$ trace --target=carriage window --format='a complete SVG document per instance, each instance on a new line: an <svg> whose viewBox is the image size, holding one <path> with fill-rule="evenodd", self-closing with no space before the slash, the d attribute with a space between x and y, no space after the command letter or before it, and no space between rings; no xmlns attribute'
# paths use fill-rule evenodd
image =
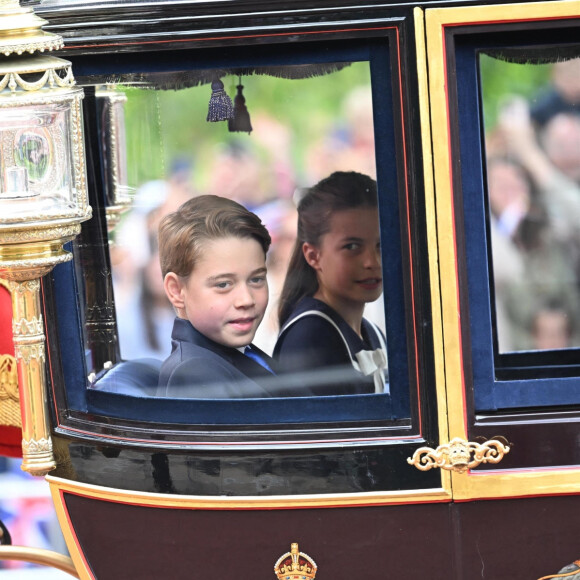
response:
<svg viewBox="0 0 580 580"><path fill-rule="evenodd" d="M579 155L580 123L578 78L580 67L578 47L571 44L533 46L521 39L508 48L499 34L479 45L480 40L459 43L457 52L463 71L478 71L467 80L465 73L457 85L461 188L457 188L465 222L465 255L467 263L469 310L469 336L476 412L492 412L517 409L578 405L580 286L580 239L577 226L580 215ZM464 104L479 102L481 114L475 116ZM575 36L574 30L562 29L562 38Z"/></svg>
<svg viewBox="0 0 580 580"><path fill-rule="evenodd" d="M99 267L89 255L95 245L82 237L75 243L77 295L85 322L81 339L89 382L88 394L77 397L79 408L124 418L200 424L318 423L332 421L390 421L389 428L410 427L414 379L409 377L405 282L399 198L406 193L395 145L399 130L391 112L395 106L388 49L381 43L372 48L362 45L351 51L335 51L355 58L310 64L312 56L300 56L300 64L191 70L172 72L153 71L79 77L94 93L97 115L101 167L94 170L96 201L102 196L106 209L113 303L103 306L94 272L108 273L107 257ZM173 280L183 301L177 304L165 285L158 254L184 245L171 236L165 243L157 237L159 225L185 203L201 212L213 210L203 205L210 195L237 203L260 219L272 239L265 261L259 235L226 247L232 237L200 244L197 265L181 272L176 261L167 271L179 270ZM295 271L290 262L296 242L299 205L316 183L334 175L328 186L336 199L310 218L309 251L300 242L302 260L311 274L297 299L294 295L280 325L279 306L285 281ZM162 362L172 354L172 333L191 365L164 381ZM228 310L233 300L223 299L234 286L251 294L251 313L233 317ZM139 408L121 399L110 399L108 393L165 399L163 403ZM189 284L211 286L212 299L201 304ZM74 356L62 360L64 376L78 375ZM56 292L57 311L69 308L71 296ZM215 331L214 297L224 308ZM190 404L171 405L171 399L196 399ZM242 405L246 398L263 400L258 404ZM246 353L247 337L254 346ZM384 264L388 264L389 276L383 275ZM213 320L205 326L204 313ZM70 332L63 321L60 332Z"/></svg>
<svg viewBox="0 0 580 580"><path fill-rule="evenodd" d="M301 69L250 75L227 74L221 77L225 92L231 96L238 110L244 109L244 116L234 128L231 121L207 122L212 71L204 71L204 84L174 91L184 80L175 80L176 86L166 89L119 87L127 98L125 108L130 180L136 187L135 199L111 234L116 307L124 315L118 319L122 359L154 356L164 358L171 352L170 338L174 312L164 292L157 245L157 228L162 218L188 200L206 194L222 196L235 200L259 216L273 237L268 256L269 306L254 343L271 355L279 331L277 317L278 302L296 236L296 206L304 190L335 171L356 171L376 178L372 101L368 62L320 66L320 73ZM385 329L381 298L375 300L366 309L370 318Z"/></svg>
<svg viewBox="0 0 580 580"><path fill-rule="evenodd" d="M215 397L355 394L388 391L377 192L372 189L376 175L372 100L368 62L313 65L243 71L203 71L198 79L191 73L160 79L154 87L136 88L129 85L118 88L125 98L128 163L136 189L134 201L111 232L113 276L121 356L124 360L147 358L166 359L171 353L172 332L186 332L180 345L191 357L223 355L208 339L219 345L238 348L254 334L253 344L268 356L275 355L276 380L242 357L227 360L243 373L230 387L224 385L228 376L203 372L197 363L184 374L180 367L161 374L170 384L159 396L211 398ZM175 324L176 311L164 289L157 230L163 218L191 199L192 207L207 194L232 199L258 216L273 239L265 264L252 263L250 270L267 266L267 287L250 282L256 304L247 310L239 309L229 299L249 272L235 267L256 242L224 242L200 255L200 264L212 264L206 268L195 266L188 281L195 285L217 276L222 287L198 300L200 288L191 289L190 304L177 312L181 320L189 320L197 332L193 333L187 323ZM305 299L290 301L283 333L280 337L279 304L295 245L299 204L308 187L337 172L355 172L364 176L336 178L329 188L339 188L340 201L321 200L327 205L317 210L331 226L311 225L308 236L328 235L332 239L322 251L328 265L323 274L314 270L302 283ZM197 312L205 308L213 316L215 300L228 309L223 316L261 317L262 301L270 293L262 322L248 322L249 329L213 330ZM325 288L312 296L311 279L323 276ZM347 320L352 304L366 314L364 320ZM359 269L348 277L330 270L350 264ZM177 263L171 251L178 238L168 240L164 260ZM225 119L227 93L233 97L233 119ZM294 376L286 387L285 374L303 371L299 387ZM228 264L226 260L238 246L245 248ZM326 337L314 344L309 337L326 331ZM256 389L245 377L261 382ZM367 254L374 253L372 265ZM349 303L343 311L341 300ZM347 90L336 91L337 84ZM381 353L384 360L375 362Z"/></svg>
<svg viewBox="0 0 580 580"><path fill-rule="evenodd" d="M499 353L518 351L546 351L580 346L580 174L580 58L570 58L553 63L540 64L511 62L482 54L481 71L486 139L485 143L497 338Z"/></svg>

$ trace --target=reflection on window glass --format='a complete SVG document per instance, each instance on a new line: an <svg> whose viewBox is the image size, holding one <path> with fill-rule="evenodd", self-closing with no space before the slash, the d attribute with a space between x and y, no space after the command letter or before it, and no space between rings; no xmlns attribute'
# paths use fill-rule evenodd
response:
<svg viewBox="0 0 580 580"><path fill-rule="evenodd" d="M115 88L126 96L125 108L128 184L136 188L133 204L112 232L111 256L121 354L123 359L166 359L172 352L171 334L181 350L178 356L197 360L174 374L170 364L163 367L160 395L206 397L350 394L388 392L377 196L373 120L369 64L364 62L327 64L313 74L312 65L281 67L277 70L205 71L201 80L192 73L169 75L154 87L126 83ZM239 209L206 196L220 196L242 205L252 233L235 233L226 227L219 233L207 234L191 257L192 245L182 239L174 212L187 201L182 231L202 215L223 213L227 223ZM298 205L305 196L316 206L303 211L301 228L309 231L289 269L296 244ZM207 122L208 115L228 116L226 93L232 99L237 121ZM270 250L252 224L254 213L271 235ZM274 386L267 365L274 366L278 378L290 371L284 386ZM168 233L161 243L165 271L160 267L158 229L161 222ZM312 186L337 171L346 173L312 191ZM253 355L261 355L260 363L242 351L253 338ZM216 383L203 394L195 385ZM191 344L212 350L208 357ZM281 327L279 312L282 293L284 304ZM223 366L222 376L207 372ZM307 270L307 276L296 275L301 266ZM322 368L326 371L316 378L312 371ZM167 272L172 283L162 283ZM282 327L285 340L277 341ZM176 312L181 320L174 326Z"/></svg>
<svg viewBox="0 0 580 580"><path fill-rule="evenodd" d="M486 139L486 156L497 335L500 352L557 349L580 346L580 57L548 64L520 64L482 55L480 59Z"/></svg>

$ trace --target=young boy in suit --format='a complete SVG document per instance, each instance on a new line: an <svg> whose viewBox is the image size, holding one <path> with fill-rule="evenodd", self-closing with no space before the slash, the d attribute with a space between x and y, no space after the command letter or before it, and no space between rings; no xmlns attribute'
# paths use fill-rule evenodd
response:
<svg viewBox="0 0 580 580"><path fill-rule="evenodd" d="M172 334L173 353L162 364L157 395L169 397L219 398L273 396L265 384L272 378L271 359L251 343L264 314L268 301L266 254L271 242L270 235L257 216L236 202L217 196L205 195L188 200L175 212L166 216L159 225L159 251L165 291L177 314Z"/></svg>

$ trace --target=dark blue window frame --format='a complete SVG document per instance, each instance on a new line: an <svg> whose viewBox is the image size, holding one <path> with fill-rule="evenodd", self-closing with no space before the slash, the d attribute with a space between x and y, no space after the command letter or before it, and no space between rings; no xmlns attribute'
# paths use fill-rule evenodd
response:
<svg viewBox="0 0 580 580"><path fill-rule="evenodd" d="M333 62L366 61L370 62L375 121L375 139L377 159L387 161L377 163L377 174L384 268L388 273L384 278L384 291L391 394L273 399L249 399L227 400L142 398L87 389L87 371L83 337L80 324L82 318L78 284L74 266L70 263L57 266L52 275L54 280L58 332L61 344L62 364L68 407L73 410L129 420L166 422L175 424L234 425L310 424L347 421L372 422L411 418L408 365L399 199L400 183L404 178L397 169L396 136L391 61L388 38L363 41L353 40L345 42L324 43L324 50L306 46L270 50L256 58L245 58L231 54L203 61L195 54L195 68L211 68ZM107 62L106 71L98 58L82 58L73 63L77 77L171 70L186 70L194 62L191 51L179 54L172 52L168 55L162 52L151 54L145 63L141 56L138 61L130 55L119 55L114 63Z"/></svg>
<svg viewBox="0 0 580 580"><path fill-rule="evenodd" d="M465 236L465 263L467 271L469 311L469 325L474 397L476 413L522 408L556 407L580 404L580 349L569 349L551 354L530 352L499 354L495 339L494 303L490 252L491 244L489 228L483 141L484 131L479 72L479 53L505 44L505 36L499 41L491 42L488 35L486 41L476 37L463 41L456 40L455 52L457 87L457 113L460 156L461 196ZM575 359L576 365L566 364ZM538 38L535 43L541 45L542 40ZM510 50L518 44L510 44ZM525 45L534 44L528 40Z"/></svg>

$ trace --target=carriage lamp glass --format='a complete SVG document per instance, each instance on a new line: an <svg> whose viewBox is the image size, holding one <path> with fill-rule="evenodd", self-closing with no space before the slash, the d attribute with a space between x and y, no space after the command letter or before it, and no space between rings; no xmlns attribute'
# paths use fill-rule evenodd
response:
<svg viewBox="0 0 580 580"><path fill-rule="evenodd" d="M123 215L130 207L134 198L135 188L129 185L127 162L127 153L125 119L125 104L127 100L126 94L113 85L105 85L97 88L95 93L100 123L100 141L103 147L102 156L104 167L106 210L108 229L112 231Z"/></svg>
<svg viewBox="0 0 580 580"><path fill-rule="evenodd" d="M43 32L41 28L45 21L37 17L30 8L21 8L17 0L0 0L0 278L7 280L12 299L12 331L17 368L22 420L22 469L34 475L43 476L56 466L52 446L47 404L45 335L40 303L40 278L50 272L55 265L70 260L73 256L62 247L80 232L80 223L92 216L87 197L81 105L83 90L76 87L69 61L51 56L34 54L60 48L63 44L61 36Z"/></svg>
<svg viewBox="0 0 580 580"><path fill-rule="evenodd" d="M82 88L75 88L70 65L67 61L53 57L20 57L0 62L0 200L2 204L0 223L3 228L25 226L29 228L35 223L44 224L54 220L66 223L86 218L89 211L85 184L80 105L83 94Z"/></svg>

